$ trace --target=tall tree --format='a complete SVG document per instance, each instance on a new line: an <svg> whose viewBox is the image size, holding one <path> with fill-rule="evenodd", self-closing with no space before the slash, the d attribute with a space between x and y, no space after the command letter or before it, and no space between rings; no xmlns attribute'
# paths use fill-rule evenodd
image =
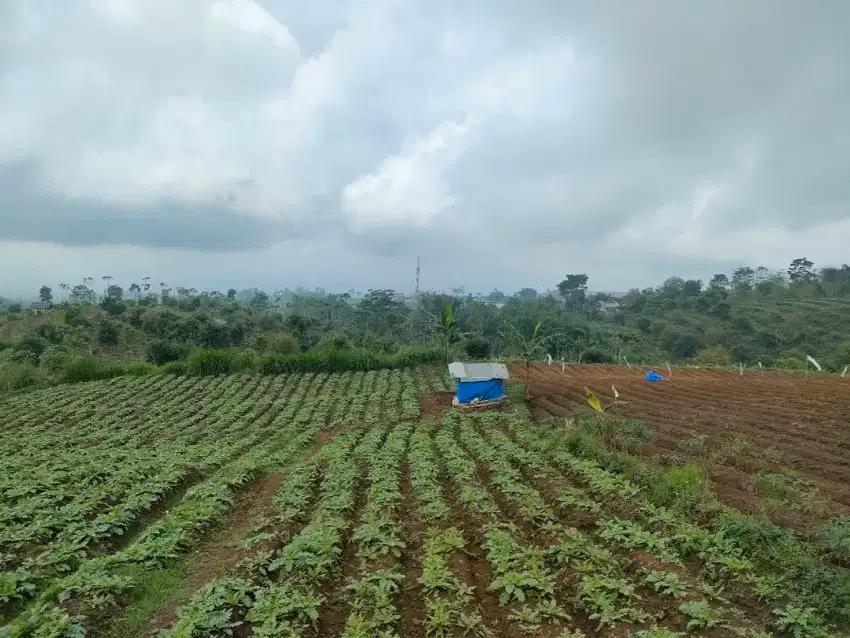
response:
<svg viewBox="0 0 850 638"><path fill-rule="evenodd" d="M52 303L53 298L52 293L52 289L46 285L43 285L39 291L39 297L42 302L47 304Z"/></svg>
<svg viewBox="0 0 850 638"><path fill-rule="evenodd" d="M558 291L564 299L568 307L572 308L576 308L583 305L586 300L586 296L588 277L586 274L567 274L565 278L557 286Z"/></svg>
<svg viewBox="0 0 850 638"><path fill-rule="evenodd" d="M102 279L106 282L105 289L105 294L108 294L108 290L111 284L111 280L115 277L108 275L102 277Z"/></svg>
<svg viewBox="0 0 850 638"><path fill-rule="evenodd" d="M790 264L788 270L788 277L793 282L804 280L809 280L814 278L816 274L814 270L814 263L805 257L801 257L793 260Z"/></svg>
<svg viewBox="0 0 850 638"><path fill-rule="evenodd" d="M538 297L538 293L535 289L526 287L518 291L515 296L522 301L535 301Z"/></svg>
<svg viewBox="0 0 850 638"><path fill-rule="evenodd" d="M718 273L713 275L713 276L709 283L708 287L710 290L714 290L723 291L728 290L730 284L729 279L727 275L723 273Z"/></svg>
<svg viewBox="0 0 850 638"><path fill-rule="evenodd" d="M733 291L738 292L752 289L755 272L751 267L741 265L737 267L732 273L731 284Z"/></svg>
<svg viewBox="0 0 850 638"><path fill-rule="evenodd" d="M141 288L137 283L133 282L130 286L128 290L131 294L133 294L135 299L138 300L139 294L141 292Z"/></svg>

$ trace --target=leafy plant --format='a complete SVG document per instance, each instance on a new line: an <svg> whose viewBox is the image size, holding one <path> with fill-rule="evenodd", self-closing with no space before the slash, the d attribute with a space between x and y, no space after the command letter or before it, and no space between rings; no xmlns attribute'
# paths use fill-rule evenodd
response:
<svg viewBox="0 0 850 638"><path fill-rule="evenodd" d="M687 625L688 629L697 628L712 628L721 625L722 620L716 611L711 608L708 602L704 600L687 602L679 606L679 610L689 618Z"/></svg>
<svg viewBox="0 0 850 638"><path fill-rule="evenodd" d="M829 634L814 608L809 607L805 608L790 604L785 607L774 609L773 613L777 617L775 624L778 629L786 631L796 638L826 638Z"/></svg>
<svg viewBox="0 0 850 638"><path fill-rule="evenodd" d="M686 596L687 588L678 575L672 572L660 570L647 570L644 575L643 582L654 589L658 593L674 598L681 598Z"/></svg>

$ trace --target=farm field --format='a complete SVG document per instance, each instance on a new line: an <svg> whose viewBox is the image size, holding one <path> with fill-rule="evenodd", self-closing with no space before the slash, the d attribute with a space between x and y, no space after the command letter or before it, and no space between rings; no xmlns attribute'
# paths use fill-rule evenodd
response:
<svg viewBox="0 0 850 638"><path fill-rule="evenodd" d="M728 503L746 509L766 508L775 520L783 523L809 525L816 520L850 513L850 380L834 375L810 375L807 381L801 374L747 371L744 375L726 371L676 369L660 383L652 384L644 380L645 369L595 365L567 366L533 364L530 379L533 412L538 419L564 416L589 409L583 390L588 386L606 405L614 401L612 385L619 394L619 401L611 409L611 413L648 422L653 437L638 450L641 454L677 464L693 461L704 467ZM513 377L525 379L524 366L512 366Z"/></svg>
<svg viewBox="0 0 850 638"><path fill-rule="evenodd" d="M55 387L0 399L0 636L71 637L335 636L360 637L537 636L576 638L583 636L829 636L850 625L850 578L844 568L824 559L800 536L760 537L761 523L742 516L693 517L656 499L645 486L605 469L570 445L566 428L535 424L520 401L497 413L437 409L433 397L451 388L446 378L423 369L364 373L205 377L148 376Z"/></svg>

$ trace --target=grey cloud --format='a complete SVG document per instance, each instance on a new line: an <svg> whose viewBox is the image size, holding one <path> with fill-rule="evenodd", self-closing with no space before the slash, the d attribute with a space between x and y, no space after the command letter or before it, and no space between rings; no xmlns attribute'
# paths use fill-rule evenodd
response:
<svg viewBox="0 0 850 638"><path fill-rule="evenodd" d="M265 248L285 240L308 239L316 233L316 226L329 216L316 215L289 222L259 218L236 213L224 202L207 205L195 205L167 199L144 207L121 206L91 199L61 197L40 189L33 177L34 170L26 164L0 166L0 240L46 242L75 246L111 244L130 244L143 247L202 250L236 250Z"/></svg>
<svg viewBox="0 0 850 638"><path fill-rule="evenodd" d="M49 240L67 244L118 242L209 250L262 247L284 240L335 236L352 252L407 260L415 252L466 259L473 270L487 271L474 260L487 252L551 247L554 261L558 254L580 256L588 271L616 268L661 275L678 272L692 276L726 266L706 251L687 257L667 254L660 240L658 261L646 266L644 251L625 247L613 257L603 248L605 239L674 202L687 218L695 189L713 182L724 187L701 220L709 242L715 233L781 225L795 232L850 217L850 37L850 3L754 0L648 0L638 3L591 0L438 0L400 3L389 25L339 60L331 83L341 94L316 108L314 138L297 149L294 163L281 178L305 190L303 206L277 222L236 214L228 200L201 208L176 199L123 210L111 204L62 198L40 189L38 176L10 177L12 168L0 169L1 239ZM123 51L127 82L92 93L77 92L71 79L39 91L32 89L32 74L46 70L59 52L80 46L86 20L67 4L63 36L39 48L12 47L11 62L0 68L0 90L15 88L32 111L43 113L50 140L38 151L54 159L81 137L115 148L130 146L144 133L145 108L159 96L182 92L189 71L195 88L218 109L220 127L228 126L231 153L243 136L246 154L262 137L242 111L291 84L294 66L265 45L245 41L179 69L169 66L203 36L186 42L162 35L154 42L102 28L86 37L93 52ZM537 115L521 116L494 107L471 134L461 155L441 176L461 200L425 228L389 224L354 231L346 226L339 205L341 189L401 150L409 137L426 135L443 120L462 121L472 108L464 91L488 70L519 56L550 49L565 41L574 44L575 67L557 68L528 91L540 96ZM305 5L287 0L264 0L263 6L291 31L303 57L320 55L340 32L376 4L366 0L315 0ZM248 155L244 165L261 172L268 157ZM746 153L752 153L752 168L741 166ZM454 34L454 48L445 45L445 34ZM564 269L553 261L552 273Z"/></svg>

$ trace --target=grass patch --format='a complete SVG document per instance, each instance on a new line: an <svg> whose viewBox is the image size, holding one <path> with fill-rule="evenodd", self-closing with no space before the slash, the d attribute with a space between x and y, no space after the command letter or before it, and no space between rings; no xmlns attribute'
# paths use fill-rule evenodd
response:
<svg viewBox="0 0 850 638"><path fill-rule="evenodd" d="M172 604L183 600L193 593L183 584L188 572L189 558L184 558L167 568L154 571L146 571L142 566L132 566L127 568L123 575L130 575L136 584L127 597L127 603L118 616L104 622L90 634L95 638L105 638L113 636L131 637L140 635L160 612Z"/></svg>

